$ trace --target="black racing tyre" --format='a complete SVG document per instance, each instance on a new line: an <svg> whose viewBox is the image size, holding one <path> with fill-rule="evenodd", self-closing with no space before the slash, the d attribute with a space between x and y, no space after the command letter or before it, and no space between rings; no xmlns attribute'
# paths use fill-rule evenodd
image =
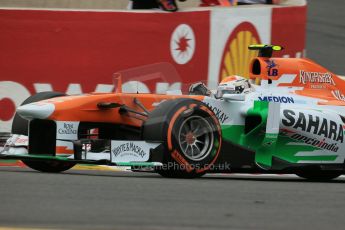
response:
<svg viewBox="0 0 345 230"><path fill-rule="evenodd" d="M143 126L143 139L147 141L157 141L162 142L164 151L163 156L163 166L155 170L164 177L179 178L193 178L202 176L211 168L218 157L221 147L221 130L219 122L214 113L203 103L194 99L182 98L163 102L156 107L150 114Z"/></svg>
<svg viewBox="0 0 345 230"><path fill-rule="evenodd" d="M296 173L296 175L302 178L313 181L325 181L334 179L338 177L343 174L341 172L333 171L324 171L319 170L315 171L310 171L300 172Z"/></svg>
<svg viewBox="0 0 345 230"><path fill-rule="evenodd" d="M35 170L43 172L55 172L53 173L65 171L71 168L76 164L68 162L48 161L37 161L23 160L23 163L29 167ZM19 134L28 136L28 121L19 116L20 115L16 113L13 120L12 127L12 131L11 129L12 134ZM59 92L41 92L27 98L21 105L23 105L43 100L61 96L67 95ZM44 145L44 143L41 144Z"/></svg>
<svg viewBox="0 0 345 230"><path fill-rule="evenodd" d="M22 160L23 163L32 169L42 172L55 173L57 173L65 171L70 169L75 166L75 163L66 162L50 161L38 161Z"/></svg>

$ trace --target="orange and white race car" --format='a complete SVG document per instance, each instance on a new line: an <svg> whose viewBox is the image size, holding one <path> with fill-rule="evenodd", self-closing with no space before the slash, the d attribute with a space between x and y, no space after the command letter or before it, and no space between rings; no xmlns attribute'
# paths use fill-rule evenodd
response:
<svg viewBox="0 0 345 230"><path fill-rule="evenodd" d="M208 90L204 84L199 83L191 85L189 94L184 95L179 91L168 92L164 94L122 93L121 73L117 74L116 92L112 93L95 93L73 96L69 96L54 92L44 92L31 96L17 109L12 128L12 134L0 156L4 159L20 159L31 168L45 172L60 172L70 169L76 164L87 164L150 167L165 177L198 177L208 172L293 173L308 179L333 179L344 173L345 145L344 141L345 107L345 84L341 78L319 65L305 58L272 58L272 52L282 50L281 46L261 45L252 45L249 49L258 50L259 54L250 64L250 79L245 79L239 76L229 76L220 83L216 91ZM157 69L150 74L137 68L135 77L157 75Z"/></svg>

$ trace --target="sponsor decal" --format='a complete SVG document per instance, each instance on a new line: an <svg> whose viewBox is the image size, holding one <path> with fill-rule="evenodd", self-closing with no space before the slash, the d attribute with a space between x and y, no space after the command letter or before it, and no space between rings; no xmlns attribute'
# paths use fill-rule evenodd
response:
<svg viewBox="0 0 345 230"><path fill-rule="evenodd" d="M170 44L171 54L175 62L182 65L187 63L192 59L195 49L195 36L193 30L189 25L185 24L180 24L174 31L171 38Z"/></svg>
<svg viewBox="0 0 345 230"><path fill-rule="evenodd" d="M213 111L220 122L223 123L229 119L229 116L228 116L222 111L223 110L215 106L213 106L209 103L206 102L205 104Z"/></svg>
<svg viewBox="0 0 345 230"><path fill-rule="evenodd" d="M184 158L178 151L174 150L171 155L173 159L175 159L177 163L178 163L182 166L184 166L186 171L189 172L191 172L193 170L193 166L188 163L189 162L184 159Z"/></svg>
<svg viewBox="0 0 345 230"><path fill-rule="evenodd" d="M263 97L258 97L259 100L262 101L276 102L283 103L295 103L294 99L293 98L293 97L277 96L265 96Z"/></svg>
<svg viewBox="0 0 345 230"><path fill-rule="evenodd" d="M28 136L22 135L13 134L9 139L7 139L5 146L28 146Z"/></svg>
<svg viewBox="0 0 345 230"><path fill-rule="evenodd" d="M139 145L137 145L133 142L126 142L128 143L121 144L121 145L117 147L112 150L113 155L116 157L119 155L123 155L124 154L129 155L133 155L138 156L142 158L147 154Z"/></svg>
<svg viewBox="0 0 345 230"><path fill-rule="evenodd" d="M345 95L340 92L340 90L335 90L331 92L334 97L339 100L345 101Z"/></svg>
<svg viewBox="0 0 345 230"><path fill-rule="evenodd" d="M316 147L320 149L328 150L329 151L336 152L339 150L339 146L337 146L337 143L333 143L331 144L326 142L325 139L325 138L321 140L317 140L316 138L307 137L301 134L295 133L287 130L283 130L282 129L281 134L290 138L297 141Z"/></svg>
<svg viewBox="0 0 345 230"><path fill-rule="evenodd" d="M75 129L74 124L68 123L63 123L63 127L58 129L58 134L72 134L76 135L77 133L77 129Z"/></svg>
<svg viewBox="0 0 345 230"><path fill-rule="evenodd" d="M141 162L148 161L150 156L150 150L151 148L155 148L160 144L156 143L151 143L143 141L122 141L112 140L111 143L111 153L112 158L111 161L114 162Z"/></svg>
<svg viewBox="0 0 345 230"><path fill-rule="evenodd" d="M322 89L326 88L325 85L310 85L310 88L315 89Z"/></svg>
<svg viewBox="0 0 345 230"><path fill-rule="evenodd" d="M57 126L57 139L66 140L77 140L78 138L78 132L79 122L65 121L58 121L56 122Z"/></svg>
<svg viewBox="0 0 345 230"><path fill-rule="evenodd" d="M334 121L325 118L321 118L318 116L309 114L305 114L299 111L297 115L293 110L284 110L283 113L284 117L282 120L283 125L287 127L291 127L297 130L300 130L330 139L339 142L343 143L344 133L343 126Z"/></svg>
<svg viewBox="0 0 345 230"><path fill-rule="evenodd" d="M332 77L332 74L328 72L324 73L316 72L309 72L302 70L300 70L300 77L299 79L301 84L314 83L323 83L335 85L335 83Z"/></svg>
<svg viewBox="0 0 345 230"><path fill-rule="evenodd" d="M266 68L267 68L268 77L269 76L278 76L278 68L277 70L278 65L274 62L275 61L270 59L265 61L267 64Z"/></svg>

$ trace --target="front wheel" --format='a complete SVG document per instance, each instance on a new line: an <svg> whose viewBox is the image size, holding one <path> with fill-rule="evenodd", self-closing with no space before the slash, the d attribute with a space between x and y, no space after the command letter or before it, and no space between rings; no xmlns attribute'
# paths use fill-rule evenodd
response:
<svg viewBox="0 0 345 230"><path fill-rule="evenodd" d="M162 142L164 146L163 159L163 167L157 169L157 172L164 177L191 178L199 177L205 174L211 168L218 157L221 146L221 129L218 120L212 111L206 105L201 102L196 100L183 98L174 100L166 101L160 104L149 116L143 127L143 138L148 141L155 141Z"/></svg>
<svg viewBox="0 0 345 230"><path fill-rule="evenodd" d="M70 162L66 162L50 161L37 161L23 160L23 163L32 169L42 172L55 173L57 173L65 171L75 166L75 164Z"/></svg>

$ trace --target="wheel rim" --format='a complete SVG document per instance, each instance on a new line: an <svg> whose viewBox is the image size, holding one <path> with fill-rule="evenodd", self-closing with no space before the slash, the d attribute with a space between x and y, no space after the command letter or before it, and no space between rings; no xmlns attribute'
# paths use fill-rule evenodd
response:
<svg viewBox="0 0 345 230"><path fill-rule="evenodd" d="M214 137L213 130L211 126L207 120L199 116L192 116L185 119L181 125L179 130L178 137L179 145L181 150L185 156L191 160L196 161L200 161L207 157L210 153L212 148Z"/></svg>

